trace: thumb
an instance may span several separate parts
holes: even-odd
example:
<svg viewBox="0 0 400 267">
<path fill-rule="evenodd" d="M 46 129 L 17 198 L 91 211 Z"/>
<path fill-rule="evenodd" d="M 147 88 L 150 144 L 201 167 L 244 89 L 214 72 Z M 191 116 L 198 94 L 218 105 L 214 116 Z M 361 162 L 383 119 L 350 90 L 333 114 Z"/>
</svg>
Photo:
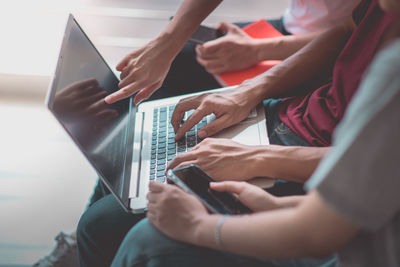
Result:
<svg viewBox="0 0 400 267">
<path fill-rule="evenodd" d="M 244 190 L 244 186 L 243 182 L 226 181 L 224 182 L 211 182 L 210 185 L 211 189 L 212 189 L 219 192 L 228 192 L 233 193 L 238 195 Z"/>
<path fill-rule="evenodd" d="M 223 115 L 200 129 L 198 132 L 198 136 L 203 139 L 205 138 L 213 135 L 228 127 L 229 126 L 227 122 L 227 116 L 225 115 Z"/>
<path fill-rule="evenodd" d="M 237 25 L 227 22 L 222 22 L 218 25 L 217 29 L 223 32 L 229 33 L 230 32 L 237 31 L 235 30 L 240 30 L 240 26 L 239 28 Z"/>
<path fill-rule="evenodd" d="M 214 39 L 216 40 L 209 41 L 200 46 L 199 47 L 200 52 L 201 50 L 201 55 L 208 55 L 213 54 L 218 51 L 220 47 L 220 43 L 221 43 L 219 39 Z"/>
</svg>

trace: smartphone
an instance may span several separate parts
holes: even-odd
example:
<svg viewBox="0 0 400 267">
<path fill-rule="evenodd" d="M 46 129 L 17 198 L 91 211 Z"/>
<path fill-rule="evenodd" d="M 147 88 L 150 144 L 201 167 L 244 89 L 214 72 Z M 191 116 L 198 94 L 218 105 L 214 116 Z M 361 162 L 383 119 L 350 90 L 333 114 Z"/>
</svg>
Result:
<svg viewBox="0 0 400 267">
<path fill-rule="evenodd" d="M 226 192 L 220 192 L 210 189 L 210 183 L 215 181 L 209 176 L 198 166 L 193 164 L 184 167 L 172 170 L 168 170 L 167 177 L 174 183 L 185 191 L 196 196 L 207 207 L 210 212 L 222 214 L 247 214 L 253 212 L 242 203 L 232 193 Z"/>
<path fill-rule="evenodd" d="M 209 41 L 216 39 L 224 35 L 224 33 L 222 31 L 209 27 L 201 25 L 198 28 L 189 39 L 188 41 L 197 44 L 202 44 Z"/>
</svg>

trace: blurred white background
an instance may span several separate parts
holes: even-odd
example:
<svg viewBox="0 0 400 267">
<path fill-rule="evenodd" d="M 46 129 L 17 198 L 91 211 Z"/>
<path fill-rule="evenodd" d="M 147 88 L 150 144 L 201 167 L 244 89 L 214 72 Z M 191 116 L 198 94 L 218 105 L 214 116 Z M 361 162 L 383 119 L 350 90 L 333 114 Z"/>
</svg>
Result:
<svg viewBox="0 0 400 267">
<path fill-rule="evenodd" d="M 61 231 L 68 232 L 74 231 L 80 216 L 86 205 L 97 176 L 44 106 L 45 94 L 54 69 L 68 13 L 72 12 L 112 68 L 128 52 L 144 44 L 158 34 L 175 12 L 181 1 L 177 0 L 15 0 L 1 1 L 0 12 L 0 174 L 0 267 L 12 264 L 31 264 L 51 251 L 56 234 Z M 227 0 L 204 22 L 214 27 L 219 21 L 250 21 L 262 18 L 278 18 L 290 0 Z"/>
</svg>

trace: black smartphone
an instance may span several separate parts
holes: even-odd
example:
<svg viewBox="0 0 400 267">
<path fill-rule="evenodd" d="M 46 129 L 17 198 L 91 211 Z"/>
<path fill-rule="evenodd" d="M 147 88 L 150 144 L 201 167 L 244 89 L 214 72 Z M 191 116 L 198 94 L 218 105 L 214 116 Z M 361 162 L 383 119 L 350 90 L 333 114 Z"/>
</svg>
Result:
<svg viewBox="0 0 400 267">
<path fill-rule="evenodd" d="M 210 183 L 215 181 L 209 176 L 198 166 L 193 164 L 184 167 L 167 171 L 167 177 L 174 183 L 185 191 L 198 197 L 207 208 L 213 213 L 228 214 L 247 214 L 253 212 L 242 203 L 232 193 L 226 192 L 220 192 L 210 189 Z"/>
<path fill-rule="evenodd" d="M 209 27 L 201 25 L 198 28 L 189 39 L 188 41 L 197 44 L 202 44 L 209 41 L 216 39 L 224 35 L 224 33 L 222 31 Z"/>
</svg>

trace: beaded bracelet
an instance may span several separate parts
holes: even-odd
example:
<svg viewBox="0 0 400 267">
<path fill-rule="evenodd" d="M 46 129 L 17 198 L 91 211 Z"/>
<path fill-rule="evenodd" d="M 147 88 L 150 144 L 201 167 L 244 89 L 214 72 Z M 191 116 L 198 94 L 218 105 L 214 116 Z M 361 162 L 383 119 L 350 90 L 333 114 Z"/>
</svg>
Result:
<svg viewBox="0 0 400 267">
<path fill-rule="evenodd" d="M 215 231 L 215 240 L 216 244 L 219 249 L 224 250 L 222 243 L 221 236 L 221 229 L 224 222 L 229 216 L 230 215 L 224 215 L 220 217 L 217 223 Z"/>
</svg>

